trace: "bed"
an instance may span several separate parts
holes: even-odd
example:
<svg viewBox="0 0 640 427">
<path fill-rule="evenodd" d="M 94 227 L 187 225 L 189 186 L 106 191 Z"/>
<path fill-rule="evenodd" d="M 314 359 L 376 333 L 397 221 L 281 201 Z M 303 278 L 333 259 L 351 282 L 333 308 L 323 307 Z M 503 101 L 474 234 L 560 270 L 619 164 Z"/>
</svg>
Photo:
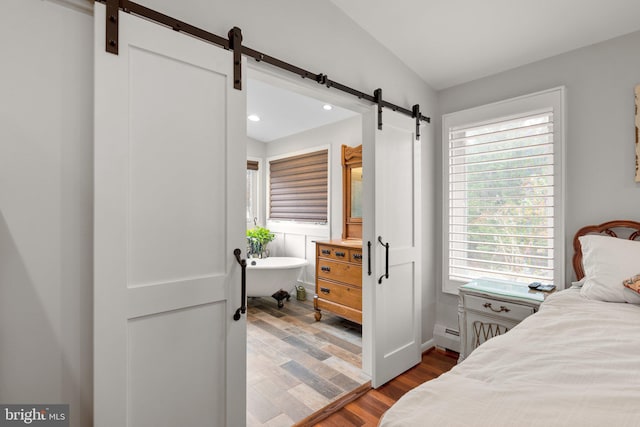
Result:
<svg viewBox="0 0 640 427">
<path fill-rule="evenodd" d="M 633 290 L 633 280 L 622 284 L 625 279 L 640 274 L 640 223 L 632 221 L 613 221 L 583 228 L 574 237 L 574 267 L 578 280 L 570 288 L 550 295 L 542 305 L 539 312 L 527 318 L 506 334 L 491 339 L 483 344 L 452 370 L 404 395 L 382 418 L 379 425 L 383 427 L 410 426 L 640 426 L 640 294 Z"/>
</svg>

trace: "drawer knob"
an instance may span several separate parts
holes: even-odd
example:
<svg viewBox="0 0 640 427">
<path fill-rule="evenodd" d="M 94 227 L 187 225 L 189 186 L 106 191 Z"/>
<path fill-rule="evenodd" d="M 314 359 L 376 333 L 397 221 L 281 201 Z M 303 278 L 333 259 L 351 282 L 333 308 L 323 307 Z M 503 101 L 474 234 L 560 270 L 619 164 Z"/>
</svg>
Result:
<svg viewBox="0 0 640 427">
<path fill-rule="evenodd" d="M 345 256 L 345 252 L 337 252 L 336 250 L 335 255 L 338 257 L 343 257 Z"/>
<path fill-rule="evenodd" d="M 327 249 L 322 249 L 321 251 L 323 255 L 330 255 L 331 251 Z"/>
<path fill-rule="evenodd" d="M 362 260 L 362 254 L 360 253 L 354 253 L 353 256 L 354 259 L 358 260 Z"/>
<path fill-rule="evenodd" d="M 325 272 L 329 272 L 331 271 L 330 267 L 325 266 L 321 266 L 321 271 Z"/>
<path fill-rule="evenodd" d="M 329 294 L 330 293 L 330 289 L 329 288 L 321 287 L 320 289 L 321 293 L 325 294 Z"/>
<path fill-rule="evenodd" d="M 485 308 L 489 308 L 491 311 L 499 313 L 502 312 L 509 312 L 510 310 L 510 309 L 504 306 L 500 306 L 500 308 L 498 309 L 493 308 L 491 303 L 488 303 L 488 302 L 483 305 Z"/>
</svg>

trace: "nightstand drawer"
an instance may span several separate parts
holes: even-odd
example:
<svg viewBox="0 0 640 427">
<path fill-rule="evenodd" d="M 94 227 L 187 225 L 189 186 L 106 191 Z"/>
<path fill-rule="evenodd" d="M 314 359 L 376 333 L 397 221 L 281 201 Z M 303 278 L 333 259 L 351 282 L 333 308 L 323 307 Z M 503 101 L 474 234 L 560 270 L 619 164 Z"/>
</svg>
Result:
<svg viewBox="0 0 640 427">
<path fill-rule="evenodd" d="M 522 320 L 535 312 L 534 308 L 530 306 L 522 305 L 512 302 L 498 301 L 494 299 L 480 297 L 469 295 L 465 295 L 465 305 L 467 309 L 503 318 L 512 319 L 518 321 Z"/>
</svg>

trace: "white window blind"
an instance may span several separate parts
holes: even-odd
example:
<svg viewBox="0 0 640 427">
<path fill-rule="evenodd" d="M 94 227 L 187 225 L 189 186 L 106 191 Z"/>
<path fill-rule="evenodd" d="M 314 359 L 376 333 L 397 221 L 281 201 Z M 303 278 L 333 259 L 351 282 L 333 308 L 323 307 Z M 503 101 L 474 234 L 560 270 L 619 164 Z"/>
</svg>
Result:
<svg viewBox="0 0 640 427">
<path fill-rule="evenodd" d="M 448 185 L 445 196 L 448 206 L 445 214 L 446 240 L 445 269 L 447 282 L 461 284 L 480 277 L 490 277 L 526 283 L 533 281 L 552 283 L 558 278 L 556 272 L 563 259 L 558 257 L 558 184 L 559 168 L 555 124 L 557 113 L 552 106 L 467 124 L 460 123 L 443 129 L 448 141 L 447 163 Z"/>
</svg>

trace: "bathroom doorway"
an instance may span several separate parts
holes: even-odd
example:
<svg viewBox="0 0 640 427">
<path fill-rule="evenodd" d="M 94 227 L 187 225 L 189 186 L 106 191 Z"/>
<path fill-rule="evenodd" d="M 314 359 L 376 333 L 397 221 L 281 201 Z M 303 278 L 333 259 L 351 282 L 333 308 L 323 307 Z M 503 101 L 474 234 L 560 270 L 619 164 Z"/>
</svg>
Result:
<svg viewBox="0 0 640 427">
<path fill-rule="evenodd" d="M 298 279 L 272 289 L 251 290 L 251 282 L 267 282 L 268 269 L 251 271 L 252 258 L 248 258 L 247 373 L 247 425 L 265 425 L 269 423 L 293 424 L 309 417 L 322 408 L 362 387 L 368 388 L 370 378 L 363 370 L 362 324 L 323 309 L 320 321 L 313 302 L 316 291 L 316 243 L 343 239 L 343 217 L 342 146 L 355 147 L 362 144 L 362 115 L 341 106 L 327 89 L 301 86 L 285 78 L 249 68 L 247 87 L 247 229 L 262 227 L 274 237 L 258 255 L 249 247 L 246 256 L 255 256 L 255 267 L 260 267 L 264 254 L 271 258 L 294 258 L 304 260 L 306 264 L 300 267 Z M 327 152 L 326 183 L 326 220 L 290 220 L 278 218 L 271 204 L 270 172 L 275 162 L 302 157 L 323 151 Z M 271 296 L 271 292 L 275 293 L 281 289 L 289 293 L 280 300 Z"/>
</svg>

